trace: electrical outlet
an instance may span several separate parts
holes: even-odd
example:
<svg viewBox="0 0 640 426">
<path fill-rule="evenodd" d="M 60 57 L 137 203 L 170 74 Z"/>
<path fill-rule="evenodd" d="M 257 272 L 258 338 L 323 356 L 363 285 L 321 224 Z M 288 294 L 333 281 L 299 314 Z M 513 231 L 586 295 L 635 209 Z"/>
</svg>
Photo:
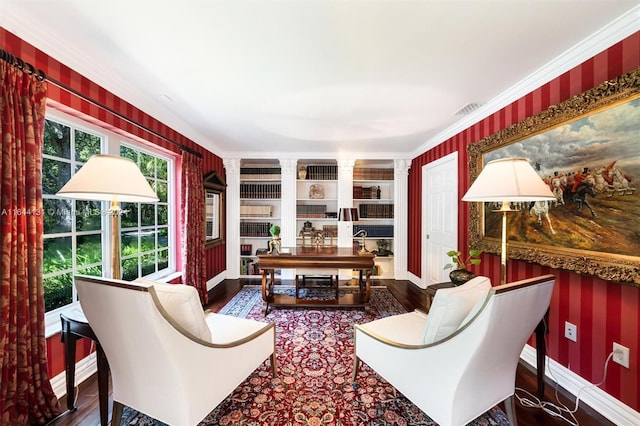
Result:
<svg viewBox="0 0 640 426">
<path fill-rule="evenodd" d="M 577 326 L 567 321 L 565 323 L 565 337 L 570 340 L 574 342 L 577 342 Z"/>
<path fill-rule="evenodd" d="M 630 349 L 614 342 L 613 345 L 613 350 L 614 354 L 613 357 L 613 361 L 619 364 L 628 369 L 629 367 Z"/>
</svg>

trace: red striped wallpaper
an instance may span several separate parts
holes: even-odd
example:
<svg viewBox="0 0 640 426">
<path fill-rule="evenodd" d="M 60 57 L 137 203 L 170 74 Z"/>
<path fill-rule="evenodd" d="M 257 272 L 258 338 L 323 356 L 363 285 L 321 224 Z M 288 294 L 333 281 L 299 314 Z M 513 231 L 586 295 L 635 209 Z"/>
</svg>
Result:
<svg viewBox="0 0 640 426">
<path fill-rule="evenodd" d="M 551 304 L 549 346 L 549 356 L 590 382 L 599 382 L 602 378 L 604 362 L 611 351 L 613 341 L 630 348 L 630 369 L 625 369 L 610 362 L 607 378 L 601 389 L 636 410 L 640 410 L 640 346 L 639 341 L 640 309 L 640 288 L 544 267 L 519 261 L 510 261 L 507 280 L 512 281 L 546 273 L 554 273 L 557 277 L 557 284 Z M 606 80 L 631 71 L 640 66 L 640 31 L 539 88 L 414 159 L 410 170 L 409 181 L 409 211 L 408 268 L 415 276 L 421 276 L 421 210 L 421 167 L 454 151 L 459 151 L 459 193 L 461 198 L 468 188 L 468 160 L 466 146 L 569 98 L 594 87 Z M 478 272 L 498 281 L 500 276 L 500 260 L 498 256 L 484 255 Z M 467 247 L 467 232 L 469 228 L 467 203 L 459 202 L 459 247 Z M 566 320 L 578 326 L 578 343 L 564 339 L 564 324 Z"/>
<path fill-rule="evenodd" d="M 0 45 L 5 50 L 44 71 L 46 75 L 65 84 L 70 87 L 167 138 L 203 154 L 203 175 L 211 171 L 219 171 L 224 177 L 224 168 L 221 158 L 180 134 L 89 80 L 0 27 Z M 113 114 L 59 88 L 52 84 L 48 84 L 48 98 L 74 110 L 80 115 L 96 118 L 111 128 L 120 129 L 133 136 L 148 141 L 175 154 L 178 159 L 180 155 L 179 147 L 135 126 Z M 206 250 L 207 280 L 226 270 L 226 249 L 223 244 Z M 49 371 L 53 377 L 64 370 L 64 358 L 59 337 L 55 336 L 48 339 Z M 87 355 L 80 349 L 79 358 Z"/>
</svg>

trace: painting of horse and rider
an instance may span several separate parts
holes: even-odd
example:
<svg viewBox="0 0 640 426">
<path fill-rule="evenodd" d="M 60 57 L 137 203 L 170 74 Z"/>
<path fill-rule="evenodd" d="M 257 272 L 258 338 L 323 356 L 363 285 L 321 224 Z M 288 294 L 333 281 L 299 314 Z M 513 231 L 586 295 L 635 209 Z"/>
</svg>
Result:
<svg viewBox="0 0 640 426">
<path fill-rule="evenodd" d="M 482 158 L 483 164 L 499 158 L 526 157 L 555 195 L 555 200 L 513 204 L 512 208 L 519 210 L 509 216 L 509 237 L 511 241 L 640 257 L 640 97 L 631 100 L 567 123 L 527 138 L 485 153 Z M 486 236 L 500 238 L 500 215 L 492 212 L 493 206 L 486 204 L 484 210 L 484 232 Z"/>
</svg>

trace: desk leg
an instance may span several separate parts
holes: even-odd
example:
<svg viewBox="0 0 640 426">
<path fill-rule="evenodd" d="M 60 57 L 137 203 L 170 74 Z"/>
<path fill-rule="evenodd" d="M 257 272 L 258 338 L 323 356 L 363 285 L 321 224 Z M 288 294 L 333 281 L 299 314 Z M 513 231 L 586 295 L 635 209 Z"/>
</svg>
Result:
<svg viewBox="0 0 640 426">
<path fill-rule="evenodd" d="M 108 392 L 109 368 L 106 356 L 100 344 L 96 343 L 97 370 L 98 380 L 99 405 L 101 426 L 108 426 Z"/>
<path fill-rule="evenodd" d="M 66 371 L 65 375 L 66 379 L 67 399 L 67 407 L 70 411 L 74 411 L 77 409 L 74 405 L 75 401 L 75 371 L 76 345 L 77 337 L 63 328 L 61 335 L 61 340 L 63 341 L 65 350 L 65 357 Z"/>
</svg>

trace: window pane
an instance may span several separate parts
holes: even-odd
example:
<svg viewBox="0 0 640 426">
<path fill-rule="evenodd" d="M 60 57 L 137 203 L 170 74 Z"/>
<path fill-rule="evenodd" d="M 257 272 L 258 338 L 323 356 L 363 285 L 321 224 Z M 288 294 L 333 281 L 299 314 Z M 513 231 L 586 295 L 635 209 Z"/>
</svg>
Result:
<svg viewBox="0 0 640 426">
<path fill-rule="evenodd" d="M 126 228 L 139 227 L 138 212 L 139 203 L 122 203 L 121 206 L 122 210 L 121 219 L 121 228 L 125 229 Z"/>
<path fill-rule="evenodd" d="M 71 232 L 71 200 L 55 199 L 43 199 L 43 210 L 44 232 L 46 234 Z"/>
<path fill-rule="evenodd" d="M 168 228 L 160 228 L 158 232 L 158 247 L 168 247 Z"/>
<path fill-rule="evenodd" d="M 123 157 L 131 159 L 131 160 L 137 164 L 138 164 L 138 152 L 132 148 L 122 145 L 120 147 L 120 156 Z"/>
<path fill-rule="evenodd" d="M 86 162 L 92 156 L 101 152 L 101 138 L 95 135 L 90 134 L 79 130 L 75 130 L 75 158 L 77 161 Z"/>
<path fill-rule="evenodd" d="M 72 242 L 71 237 L 60 237 L 56 238 L 44 238 L 44 253 L 43 258 L 44 264 L 43 271 L 45 275 L 52 272 L 69 270 L 73 267 L 72 256 Z"/>
<path fill-rule="evenodd" d="M 153 254 L 147 254 L 143 256 L 142 257 L 142 276 L 148 275 L 153 273 L 156 271 L 155 260 L 155 253 Z"/>
<path fill-rule="evenodd" d="M 169 260 L 168 258 L 169 254 L 169 250 L 162 250 L 158 252 L 158 270 L 161 270 L 169 267 Z"/>
<path fill-rule="evenodd" d="M 73 285 L 72 273 L 65 274 L 52 277 L 46 278 L 43 280 L 45 307 L 47 312 L 64 306 L 72 302 L 72 283 Z"/>
<path fill-rule="evenodd" d="M 85 275 L 95 276 L 100 277 L 102 276 L 102 266 L 93 266 L 88 268 L 80 269 L 78 270 L 78 274 Z"/>
<path fill-rule="evenodd" d="M 139 252 L 138 241 L 138 232 L 121 232 L 121 252 L 122 256 L 129 256 L 137 254 Z"/>
<path fill-rule="evenodd" d="M 155 157 L 145 153 L 140 153 L 140 162 L 139 166 L 144 176 L 155 178 Z"/>
<path fill-rule="evenodd" d="M 168 206 L 166 205 L 157 205 L 158 220 L 157 224 L 160 225 L 167 225 L 168 223 Z"/>
<path fill-rule="evenodd" d="M 52 195 L 57 193 L 69 180 L 71 176 L 71 168 L 70 163 L 60 161 L 46 158 L 43 158 L 42 175 L 43 194 Z"/>
<path fill-rule="evenodd" d="M 101 228 L 102 213 L 100 201 L 94 201 L 76 200 L 76 231 L 89 231 L 100 230 Z"/>
<path fill-rule="evenodd" d="M 126 281 L 131 281 L 139 277 L 138 272 L 138 258 L 126 259 L 122 261 L 122 279 Z"/>
<path fill-rule="evenodd" d="M 157 178 L 160 179 L 164 180 L 168 180 L 168 162 L 165 160 L 158 158 L 156 160 Z"/>
<path fill-rule="evenodd" d="M 77 246 L 76 261 L 78 267 L 102 263 L 102 257 L 101 234 L 94 234 L 92 235 L 81 235 L 77 237 Z"/>
<path fill-rule="evenodd" d="M 54 122 L 49 120 L 45 120 L 45 126 L 43 138 L 43 154 L 49 155 L 66 159 L 71 159 L 70 152 L 71 149 L 70 144 L 70 140 L 71 128 L 62 124 Z"/>
<path fill-rule="evenodd" d="M 145 252 L 154 251 L 156 248 L 155 236 L 155 232 L 150 230 L 142 232 L 141 237 L 141 252 Z"/>
<path fill-rule="evenodd" d="M 141 226 L 151 226 L 155 224 L 155 204 L 141 204 Z"/>
<path fill-rule="evenodd" d="M 155 190 L 160 202 L 167 202 L 167 192 L 168 188 L 167 183 L 158 181 L 155 186 L 154 189 Z"/>
</svg>

